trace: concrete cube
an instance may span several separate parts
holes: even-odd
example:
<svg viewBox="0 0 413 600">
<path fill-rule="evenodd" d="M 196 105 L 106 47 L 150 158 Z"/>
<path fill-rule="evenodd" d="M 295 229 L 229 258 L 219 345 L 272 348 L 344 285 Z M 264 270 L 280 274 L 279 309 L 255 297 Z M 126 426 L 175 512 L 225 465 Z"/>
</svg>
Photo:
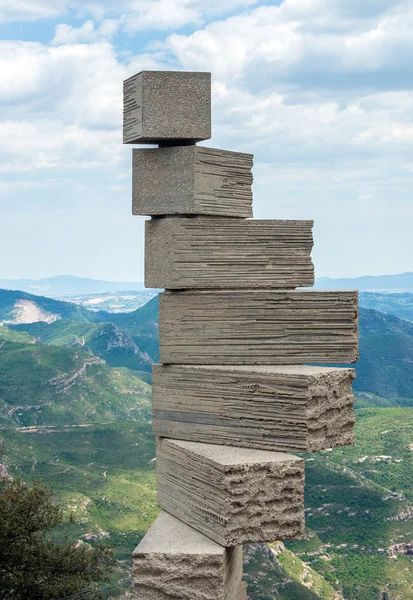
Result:
<svg viewBox="0 0 413 600">
<path fill-rule="evenodd" d="M 134 215 L 158 216 L 163 215 L 208 215 L 242 217 L 252 217 L 252 176 L 253 155 L 196 146 L 179 146 L 154 149 L 133 149 L 132 189 L 132 211 Z"/>
<path fill-rule="evenodd" d="M 167 364 L 307 364 L 346 364 L 355 362 L 358 357 L 358 292 L 346 291 L 327 291 L 227 290 L 223 291 L 198 291 L 164 292 L 159 295 L 160 315 L 160 362 Z"/>
<path fill-rule="evenodd" d="M 159 438 L 157 450 L 157 469 L 158 503 L 165 510 L 225 547 L 236 546 L 247 542 L 270 541 L 281 539 L 301 539 L 304 534 L 304 460 L 288 454 L 250 449 Z"/>
<path fill-rule="evenodd" d="M 311 251 L 313 246 L 312 221 L 247 220 L 214 218 L 166 218 L 147 221 L 145 231 L 145 286 L 152 288 L 185 289 L 230 288 L 274 288 L 289 289 L 312 286 L 314 282 L 314 266 L 311 259 Z"/>
<path fill-rule="evenodd" d="M 353 430 L 355 419 L 353 407 L 354 401 L 351 384 L 355 376 L 355 370 L 323 367 L 295 366 L 239 366 L 153 365 L 152 409 L 153 433 L 158 436 L 178 439 L 279 451 L 313 452 L 354 443 L 355 437 Z"/>
<path fill-rule="evenodd" d="M 144 71 L 124 81 L 123 142 L 127 144 L 137 144 L 141 143 L 150 144 L 173 142 L 179 140 L 193 143 L 211 138 L 211 74 L 200 72 Z"/>
<path fill-rule="evenodd" d="M 238 600 L 245 589 L 242 582 L 243 560 L 243 547 L 239 546 L 226 549 L 166 512 L 161 513 L 133 554 L 132 576 L 137 599 L 146 600 Z"/>
</svg>

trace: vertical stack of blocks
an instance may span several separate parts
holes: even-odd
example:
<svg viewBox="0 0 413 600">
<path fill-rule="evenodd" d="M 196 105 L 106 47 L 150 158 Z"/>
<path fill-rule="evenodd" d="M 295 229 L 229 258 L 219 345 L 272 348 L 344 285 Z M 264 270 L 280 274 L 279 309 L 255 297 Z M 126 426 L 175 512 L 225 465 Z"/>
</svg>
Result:
<svg viewBox="0 0 413 600">
<path fill-rule="evenodd" d="M 303 365 L 354 363 L 357 358 L 357 292 L 297 290 L 314 284 L 312 221 L 252 220 L 252 155 L 196 146 L 196 142 L 211 138 L 211 77 L 209 73 L 169 72 L 142 72 L 124 82 L 124 144 L 157 144 L 158 148 L 133 149 L 133 214 L 150 216 L 145 232 L 145 286 L 166 289 L 160 296 L 160 362 L 153 369 L 153 432 L 157 437 L 157 472 L 158 502 L 163 511 L 134 553 L 133 579 L 138 600 L 246 600 L 246 588 L 242 580 L 242 544 L 304 537 L 304 460 L 288 452 L 311 452 L 354 443 L 353 369 Z"/>
</svg>

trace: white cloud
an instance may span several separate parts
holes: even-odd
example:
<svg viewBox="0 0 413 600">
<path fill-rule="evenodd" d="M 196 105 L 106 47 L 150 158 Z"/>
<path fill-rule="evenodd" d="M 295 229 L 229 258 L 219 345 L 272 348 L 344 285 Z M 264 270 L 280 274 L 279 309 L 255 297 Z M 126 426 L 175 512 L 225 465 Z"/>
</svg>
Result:
<svg viewBox="0 0 413 600">
<path fill-rule="evenodd" d="M 109 43 L 80 44 L 51 47 L 39 43 L 27 42 L 0 42 L 0 102 L 4 119 L 27 119 L 29 115 L 31 119 L 49 118 L 53 115 L 65 124 L 78 124 L 89 127 L 120 130 L 122 103 L 122 82 L 130 73 L 130 69 L 118 61 L 114 48 Z M 149 55 L 141 55 L 133 61 L 132 69 L 156 68 L 156 61 Z"/>
<path fill-rule="evenodd" d="M 119 0 L 115 3 L 110 0 L 87 1 L 83 0 L 0 0 L 0 22 L 15 21 L 31 21 L 56 17 L 73 12 L 78 16 L 88 16 L 99 21 L 107 19 L 117 18 L 124 23 L 126 28 L 131 31 L 140 31 L 144 29 L 169 30 L 182 27 L 188 24 L 199 24 L 212 17 L 257 4 L 260 0 Z M 59 32 L 64 36 L 69 33 L 74 36 L 79 35 L 88 36 L 88 27 L 82 26 L 83 31 L 77 34 L 72 31 L 65 31 Z M 83 38 L 75 41 L 89 41 Z"/>
<path fill-rule="evenodd" d="M 190 35 L 170 34 L 163 47 L 177 63 L 187 69 L 211 70 L 214 78 L 215 132 L 220 142 L 232 143 L 236 148 L 254 151 L 259 157 L 268 154 L 274 161 L 307 160 L 339 161 L 350 154 L 360 159 L 388 155 L 413 158 L 412 118 L 413 114 L 413 94 L 408 85 L 405 90 L 395 84 L 395 91 L 386 92 L 389 82 L 385 75 L 388 70 L 397 69 L 403 53 L 403 61 L 413 61 L 413 41 L 408 24 L 413 22 L 413 7 L 405 5 L 402 12 L 384 11 L 385 5 L 381 2 L 381 13 L 375 10 L 372 2 L 353 15 L 342 0 L 285 0 L 281 6 L 262 6 L 247 13 L 212 23 Z M 331 33 L 327 23 L 340 15 L 360 21 L 356 29 Z M 308 25 L 313 17 L 319 22 L 322 16 L 325 21 L 325 32 L 314 34 Z M 361 74 L 374 77 L 363 85 L 357 77 Z"/>
<path fill-rule="evenodd" d="M 285 0 L 278 6 L 253 0 L 125 0 L 84 3 L 74 0 L 55 4 L 63 12 L 68 6 L 85 20 L 81 26 L 58 24 L 52 46 L 31 42 L 0 42 L 0 104 L 4 121 L 0 128 L 3 150 L 0 160 L 6 178 L 22 177 L 23 183 L 3 183 L 1 191 L 27 197 L 29 173 L 33 169 L 33 189 L 39 199 L 48 184 L 71 177 L 82 181 L 77 202 L 85 204 L 93 194 L 95 205 L 101 207 L 102 198 L 114 198 L 107 215 L 118 213 L 118 203 L 123 197 L 126 215 L 130 182 L 130 150 L 121 146 L 122 80 L 142 69 L 171 68 L 213 71 L 213 146 L 255 153 L 255 184 L 256 216 L 270 218 L 315 218 L 318 223 L 316 257 L 321 265 L 321 274 L 353 274 L 360 257 L 360 248 L 364 242 L 372 250 L 358 271 L 393 270 L 396 254 L 375 238 L 392 240 L 389 229 L 400 230 L 398 250 L 400 269 L 410 269 L 408 241 L 412 215 L 411 191 L 413 168 L 413 43 L 412 39 L 413 11 L 412 1 L 356 0 Z M 177 29 L 192 23 L 199 28 L 194 34 L 161 36 L 143 53 L 132 56 L 108 42 L 115 32 Z M 32 6 L 42 8 L 41 0 Z M 348 249 L 349 235 L 354 242 Z M 210 22 L 220 14 L 224 18 Z M 224 17 L 234 11 L 237 16 Z M 63 197 L 63 186 L 57 195 Z"/>
<path fill-rule="evenodd" d="M 30 21 L 40 19 L 56 17 L 64 11 L 66 4 L 66 0 L 0 0 L 0 22 L 15 21 Z"/>
<path fill-rule="evenodd" d="M 82 168 L 118 164 L 122 156 L 121 130 L 122 124 L 122 82 L 130 73 L 130 68 L 138 70 L 157 66 L 152 57 L 144 55 L 135 58 L 131 67 L 127 67 L 119 62 L 113 47 L 106 43 L 68 45 L 52 47 L 30 42 L 0 42 L 0 102 L 3 120 L 0 124 L 0 136 L 2 140 L 1 171 L 61 168 L 77 166 Z"/>
<path fill-rule="evenodd" d="M 0 123 L 0 136 L 3 141 L 3 150 L 0 154 L 1 161 L 0 172 L 16 172 L 31 171 L 39 169 L 60 169 L 101 167 L 118 164 L 122 160 L 123 150 L 119 132 L 112 132 L 91 130 L 75 125 L 64 125 L 55 119 L 35 122 L 19 121 L 8 121 Z"/>
<path fill-rule="evenodd" d="M 346 22 L 346 28 L 339 31 L 331 31 L 329 25 L 339 19 L 342 2 L 328 2 L 324 0 L 285 0 L 281 6 L 261 6 L 247 13 L 212 23 L 190 35 L 173 34 L 167 38 L 166 47 L 187 68 L 210 68 L 218 79 L 225 78 L 226 83 L 244 78 L 247 87 L 257 90 L 274 87 L 281 82 L 295 84 L 303 82 L 307 88 L 337 88 L 343 85 L 342 77 L 346 75 L 345 88 L 360 87 L 360 82 L 354 78 L 359 74 L 371 76 L 365 83 L 366 87 L 372 84 L 372 75 L 376 85 L 380 85 L 380 74 L 385 85 L 385 74 L 400 70 L 400 63 L 411 73 L 413 56 L 413 7 L 406 5 L 396 12 L 394 3 L 391 11 Z M 311 14 L 323 19 L 324 27 L 313 29 Z"/>
<path fill-rule="evenodd" d="M 216 16 L 225 14 L 233 10 L 248 7 L 257 4 L 259 0 L 207 0 L 158 0 L 155 2 L 152 0 L 136 0 L 131 3 L 130 13 L 125 19 L 125 26 L 127 30 L 132 31 L 147 29 L 166 30 L 179 28 L 189 24 L 200 24 L 206 20 Z"/>
<path fill-rule="evenodd" d="M 57 24 L 55 31 L 55 35 L 51 43 L 55 45 L 72 44 L 76 44 L 84 42 L 93 42 L 105 40 L 112 38 L 119 26 L 119 21 L 112 19 L 108 19 L 102 21 L 97 27 L 92 20 L 86 21 L 82 26 L 77 28 L 66 24 Z"/>
</svg>

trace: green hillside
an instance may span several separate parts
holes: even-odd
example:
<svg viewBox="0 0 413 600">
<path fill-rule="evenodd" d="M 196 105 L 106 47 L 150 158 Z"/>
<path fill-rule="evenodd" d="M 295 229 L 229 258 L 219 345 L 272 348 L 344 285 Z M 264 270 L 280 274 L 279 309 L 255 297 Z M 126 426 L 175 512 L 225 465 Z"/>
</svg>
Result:
<svg viewBox="0 0 413 600">
<path fill-rule="evenodd" d="M 33 344 L 29 336 L 0 327 L 0 424 L 10 426 L 66 425 L 77 423 L 92 423 L 117 419 L 139 418 L 149 413 L 150 401 L 150 387 L 128 369 L 112 369 L 100 359 L 80 349 Z"/>
<path fill-rule="evenodd" d="M 111 315 L 112 323 L 71 322 L 62 319 L 50 324 L 37 323 L 10 329 L 0 326 L 0 437 L 8 470 L 13 476 L 42 477 L 75 515 L 75 523 L 67 527 L 66 533 L 77 540 L 105 539 L 114 545 L 124 577 L 130 565 L 131 552 L 157 514 L 154 469 L 155 445 L 150 430 L 150 387 L 134 372 L 125 368 L 113 368 L 101 359 L 111 334 L 133 342 L 141 349 L 147 345 L 156 358 L 158 339 L 158 302 L 155 298 L 145 306 L 131 313 Z M 390 591 L 390 600 L 413 600 L 413 571 L 406 544 L 413 541 L 413 412 L 411 368 L 413 324 L 373 310 L 360 309 L 361 358 L 358 364 L 358 406 L 388 406 L 405 404 L 406 408 L 366 408 L 358 411 L 356 446 L 307 456 L 306 495 L 307 540 L 288 543 L 286 551 L 260 544 L 248 549 L 246 571 L 250 600 L 378 600 L 382 591 Z"/>
<path fill-rule="evenodd" d="M 19 291 L 0 290 L 0 322 L 21 331 L 27 331 L 41 342 L 56 345 L 79 346 L 83 345 L 97 356 L 101 357 L 111 366 L 122 366 L 137 370 L 149 371 L 151 363 L 159 361 L 158 320 L 158 298 L 156 297 L 143 306 L 129 313 L 113 313 L 89 310 L 77 304 L 34 295 Z M 95 323 L 96 327 L 90 325 Z"/>
<path fill-rule="evenodd" d="M 356 401 L 355 405 L 357 409 L 368 408 L 382 408 L 401 407 L 413 407 L 413 398 L 383 398 L 369 392 L 355 392 Z"/>
<path fill-rule="evenodd" d="M 120 328 L 128 332 L 136 343 L 152 358 L 154 362 L 159 362 L 159 303 L 157 295 L 143 306 L 132 312 L 128 313 L 120 313 L 112 315 L 111 320 L 114 323 Z"/>
<path fill-rule="evenodd" d="M 281 543 L 272 544 L 257 544 L 244 547 L 244 578 L 248 585 L 248 592 L 250 600 L 336 600 L 337 596 L 332 586 L 328 583 L 317 573 L 305 564 Z"/>
<path fill-rule="evenodd" d="M 413 398 L 413 369 L 412 365 L 413 347 L 413 324 L 393 316 L 368 309 L 360 308 L 360 358 L 356 365 L 357 373 L 354 389 L 361 392 L 368 392 L 383 398 L 408 399 Z M 141 349 L 148 353 L 154 362 L 159 361 L 158 334 L 158 298 L 156 297 L 144 306 L 130 313 L 124 313 L 112 315 L 112 321 L 122 329 L 128 332 Z"/>
<path fill-rule="evenodd" d="M 356 428 L 357 442 L 353 447 L 348 447 L 307 457 L 307 476 L 306 495 L 308 538 L 306 542 L 290 542 L 286 545 L 333 585 L 343 587 L 345 600 L 369 600 L 379 598 L 382 591 L 389 591 L 391 600 L 411 600 L 413 596 L 413 571 L 408 550 L 403 545 L 413 541 L 413 408 L 393 409 L 371 409 L 358 411 Z"/>
<path fill-rule="evenodd" d="M 21 291 L 0 289 L 0 321 L 4 321 L 7 323 L 15 323 L 19 313 L 19 309 L 15 306 L 17 302 L 25 301 L 30 303 L 58 318 L 83 322 L 89 322 L 110 321 L 110 313 L 106 313 L 90 311 L 83 307 L 69 302 L 61 301 L 41 296 L 38 296 Z"/>
<path fill-rule="evenodd" d="M 413 572 L 409 556 L 393 546 L 413 540 L 413 472 L 412 455 L 413 409 L 371 409 L 358 412 L 357 434 L 359 442 L 354 446 L 307 457 L 307 487 L 306 491 L 307 539 L 301 542 L 288 542 L 288 552 L 281 552 L 275 557 L 263 544 L 248 550 L 248 563 L 245 568 L 251 600 L 334 600 L 332 589 L 343 592 L 345 600 L 378 600 L 380 591 L 391 590 L 391 600 L 413 600 Z M 154 465 L 155 448 L 148 419 L 40 428 L 6 428 L 1 433 L 9 470 L 13 476 L 22 475 L 27 479 L 40 475 L 53 487 L 58 497 L 74 512 L 77 521 L 68 534 L 83 539 L 104 538 L 113 543 L 125 570 L 130 562 L 131 552 L 157 514 Z"/>
<path fill-rule="evenodd" d="M 13 329 L 17 331 L 24 331 L 41 343 L 78 348 L 88 351 L 101 358 L 110 365 L 116 367 L 122 366 L 130 369 L 147 371 L 151 370 L 152 361 L 148 354 L 140 349 L 129 334 L 112 323 L 93 323 L 59 320 L 49 324 L 42 322 L 18 325 L 14 325 Z"/>
<path fill-rule="evenodd" d="M 391 315 L 387 315 L 371 309 L 360 309 L 360 358 L 356 365 L 357 375 L 354 385 L 354 390 L 368 392 L 384 398 L 413 398 L 413 323 L 407 322 Z"/>
<path fill-rule="evenodd" d="M 16 330 L 27 332 L 44 343 L 70 347 L 79 346 L 102 358 L 111 366 L 122 366 L 140 371 L 150 371 L 150 363 L 159 361 L 158 297 L 153 298 L 145 305 L 130 313 L 115 313 L 93 312 L 73 304 L 31 296 L 39 302 L 44 310 L 52 312 L 59 308 L 62 319 L 53 323 L 35 323 L 15 325 Z M 413 398 L 413 371 L 411 360 L 413 353 L 413 324 L 389 314 L 385 314 L 371 309 L 360 308 L 360 359 L 356 365 L 357 377 L 354 387 L 356 391 L 370 393 L 381 398 L 398 400 L 393 404 L 403 404 L 403 399 Z"/>
<path fill-rule="evenodd" d="M 379 311 L 384 313 L 393 315 L 402 319 L 409 321 L 413 321 L 413 293 L 389 293 L 367 292 L 363 292 L 359 294 L 359 301 L 361 306 Z"/>
</svg>

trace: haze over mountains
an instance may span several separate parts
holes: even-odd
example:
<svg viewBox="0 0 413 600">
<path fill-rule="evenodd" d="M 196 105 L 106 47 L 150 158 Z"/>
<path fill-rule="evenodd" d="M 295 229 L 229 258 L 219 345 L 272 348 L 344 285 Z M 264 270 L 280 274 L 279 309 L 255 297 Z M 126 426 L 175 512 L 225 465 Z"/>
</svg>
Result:
<svg viewBox="0 0 413 600">
<path fill-rule="evenodd" d="M 115 282 L 78 277 L 70 275 L 58 275 L 58 276 L 42 279 L 30 279 L 0 280 L 0 288 L 11 290 L 20 290 L 39 295 L 45 295 L 51 297 L 61 297 L 73 295 L 114 292 L 127 290 L 134 291 L 140 291 L 144 289 L 144 284 L 141 282 Z"/>
<path fill-rule="evenodd" d="M 316 278 L 315 288 L 320 289 L 331 290 L 335 289 L 340 290 L 354 290 L 364 291 L 413 292 L 413 272 L 406 272 L 401 274 L 376 276 L 366 276 L 354 278 L 341 278 L 337 279 L 326 277 Z"/>
<path fill-rule="evenodd" d="M 0 288 L 11 290 L 21 290 L 33 294 L 59 298 L 69 296 L 108 293 L 124 291 L 141 291 L 145 289 L 143 282 L 127 282 L 121 281 L 117 282 L 78 277 L 70 275 L 59 275 L 54 277 L 39 279 L 24 279 L 8 280 L 0 279 Z M 366 276 L 354 278 L 332 278 L 326 277 L 316 278 L 315 289 L 356 289 L 362 291 L 384 291 L 413 292 L 413 271 L 400 274 L 392 275 Z"/>
</svg>

